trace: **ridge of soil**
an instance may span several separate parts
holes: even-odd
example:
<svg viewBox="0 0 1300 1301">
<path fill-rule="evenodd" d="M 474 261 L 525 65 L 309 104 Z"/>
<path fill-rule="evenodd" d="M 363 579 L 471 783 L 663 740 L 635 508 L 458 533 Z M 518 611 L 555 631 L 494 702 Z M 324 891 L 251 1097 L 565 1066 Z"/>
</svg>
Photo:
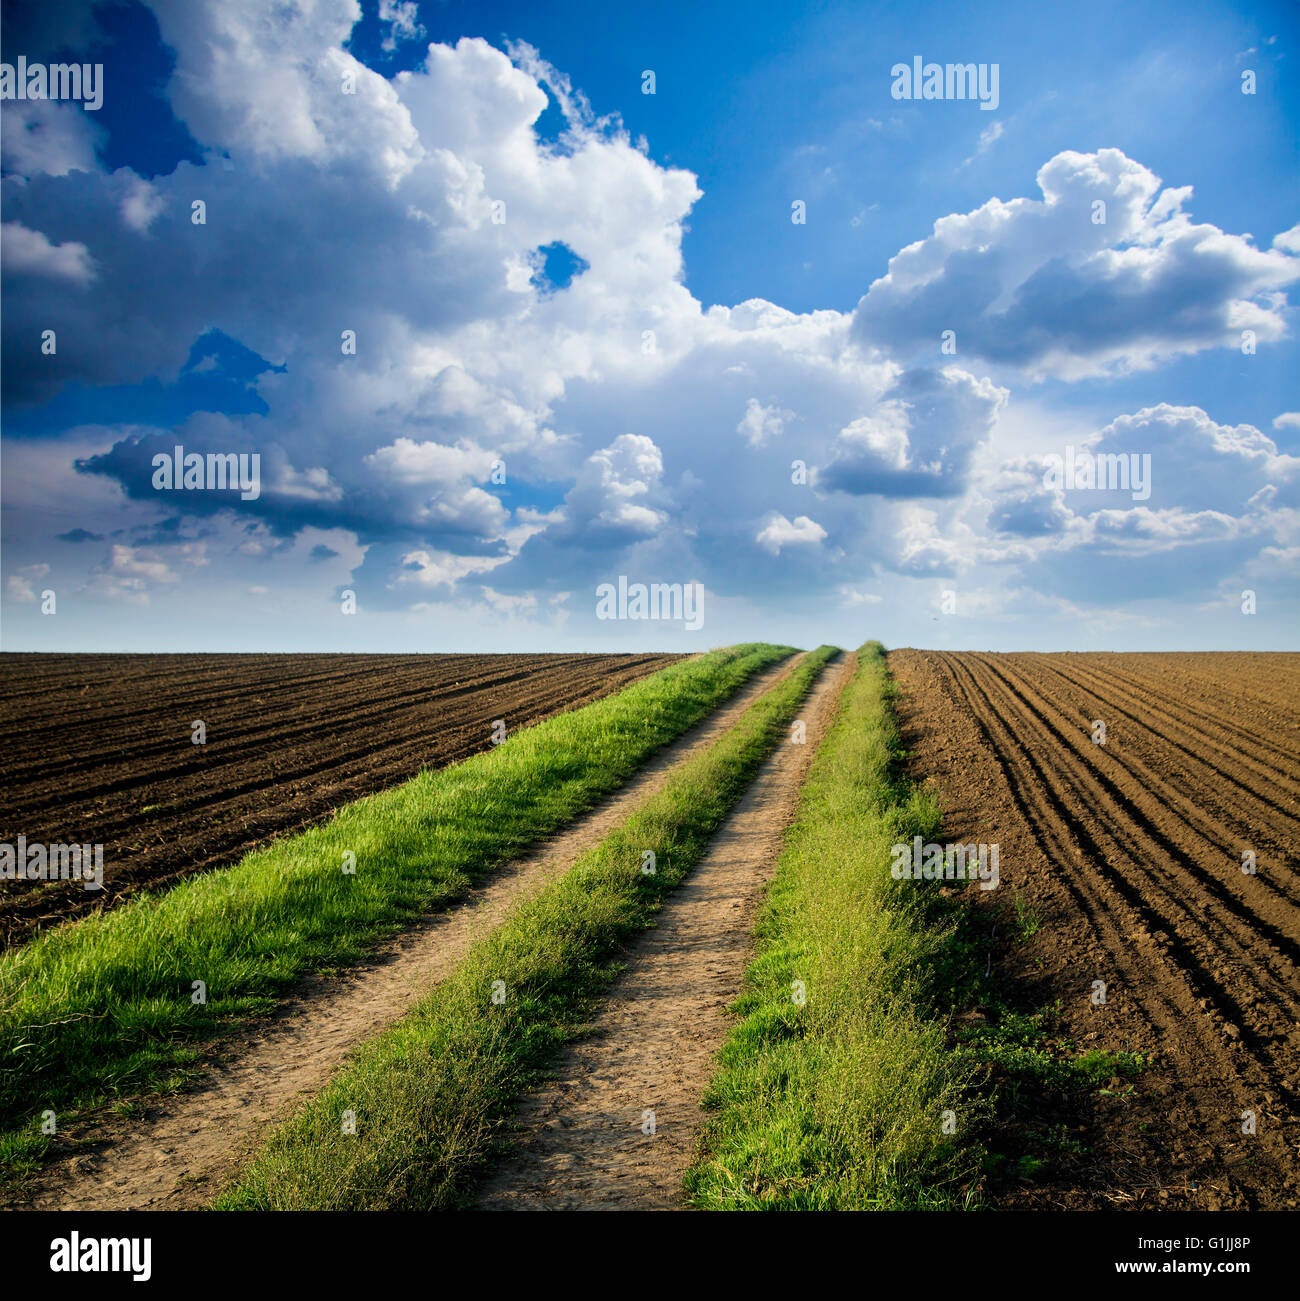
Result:
<svg viewBox="0 0 1300 1301">
<path fill-rule="evenodd" d="M 1141 654 L 980 654 L 908 650 L 890 652 L 911 776 L 936 788 L 944 810 L 944 841 L 1000 843 L 1000 889 L 962 894 L 989 940 L 989 961 L 1028 1011 L 1054 1005 L 1052 1029 L 1081 1049 L 1142 1052 L 1150 1062 L 1132 1081 L 1113 1080 L 1110 1092 L 1050 1103 L 1033 1125 L 1069 1133 L 1077 1155 L 1055 1158 L 1044 1175 L 995 1189 L 991 1201 L 1003 1207 L 1296 1208 L 1300 1196 L 1300 764 L 1300 655 L 1235 653 Z M 1041 922 L 1036 936 L 1012 942 L 1017 895 Z M 1091 1002 L 1094 979 L 1106 981 L 1105 1005 Z M 1256 874 L 1242 873 L 1242 853 L 1256 852 Z M 1095 720 L 1107 723 L 1104 746 L 1091 740 Z M 1245 1111 L 1255 1112 L 1256 1135 L 1241 1133 Z"/>
</svg>

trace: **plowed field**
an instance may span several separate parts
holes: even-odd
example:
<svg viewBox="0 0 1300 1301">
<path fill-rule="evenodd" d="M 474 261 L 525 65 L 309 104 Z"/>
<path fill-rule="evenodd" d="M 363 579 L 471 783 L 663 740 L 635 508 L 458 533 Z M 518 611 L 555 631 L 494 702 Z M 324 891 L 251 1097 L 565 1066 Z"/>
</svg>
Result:
<svg viewBox="0 0 1300 1301">
<path fill-rule="evenodd" d="M 510 731 L 616 691 L 680 657 L 665 655 L 26 655 L 0 655 L 0 754 L 4 754 L 4 782 L 0 805 L 0 841 L 103 843 L 105 889 L 89 893 L 77 882 L 0 882 L 0 940 L 17 944 L 39 925 L 118 903 L 133 891 L 228 863 L 254 845 L 322 819 L 340 804 L 489 748 L 493 720 L 503 719 Z M 191 742 L 193 721 L 206 724 L 206 744 Z"/>
<path fill-rule="evenodd" d="M 945 809 L 944 839 L 1001 843 L 1001 896 L 1021 896 L 1042 922 L 1028 946 L 993 945 L 999 964 L 1034 984 L 1038 1005 L 1060 1002 L 1059 1025 L 1079 1047 L 1142 1052 L 1154 1059 L 1120 1103 L 1106 1099 L 1078 1128 L 1091 1155 L 1052 1186 L 1005 1190 L 1004 1205 L 1297 1206 L 1300 1075 L 1300 656 L 1283 654 L 989 654 L 898 651 L 888 658 L 904 694 L 900 709 L 913 777 L 936 783 Z M 986 895 L 972 902 L 996 924 L 1000 902 Z M 1104 1006 L 1089 997 L 1096 979 L 1107 982 Z M 1105 744 L 1093 741 L 1096 722 L 1105 722 Z M 1254 853 L 1254 873 L 1242 871 L 1246 851 Z"/>
</svg>

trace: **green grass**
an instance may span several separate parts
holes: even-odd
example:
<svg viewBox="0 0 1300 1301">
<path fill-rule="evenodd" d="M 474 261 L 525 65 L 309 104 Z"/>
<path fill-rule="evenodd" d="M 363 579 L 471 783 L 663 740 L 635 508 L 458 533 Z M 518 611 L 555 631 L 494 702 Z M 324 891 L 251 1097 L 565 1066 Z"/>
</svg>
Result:
<svg viewBox="0 0 1300 1301">
<path fill-rule="evenodd" d="M 674 773 L 666 785 L 560 879 L 513 913 L 469 952 L 453 973 L 394 1027 L 362 1046 L 327 1087 L 271 1138 L 238 1182 L 216 1201 L 219 1209 L 432 1209 L 462 1205 L 487 1161 L 499 1150 L 520 1095 L 536 1083 L 563 1041 L 575 1036 L 615 973 L 628 941 L 651 924 L 662 900 L 705 854 L 709 840 L 765 761 L 787 735 L 787 726 L 834 648 L 822 647 L 752 705 L 729 732 Z M 656 874 L 642 873 L 643 850 L 656 852 Z M 493 982 L 503 982 L 504 1002 L 492 1002 Z M 344 1133 L 344 1113 L 355 1117 L 355 1133 Z"/>
<path fill-rule="evenodd" d="M 934 800 L 906 787 L 897 777 L 898 740 L 882 646 L 873 642 L 861 649 L 857 671 L 841 702 L 839 718 L 819 749 L 759 921 L 758 950 L 735 1008 L 741 1017 L 727 1039 L 704 1103 L 711 1113 L 686 1187 L 695 1207 L 718 1209 L 892 1209 L 970 1206 L 981 1160 L 968 1086 L 972 1067 L 953 1052 L 939 1002 L 961 1001 L 962 992 L 934 987 L 935 975 L 947 969 L 953 930 L 938 891 L 890 876 L 890 846 L 919 834 L 929 840 L 938 830 L 939 812 Z"/>
<path fill-rule="evenodd" d="M 1017 893 L 1014 900 L 1014 905 L 1016 916 L 1016 929 L 1021 941 L 1028 942 L 1037 934 L 1041 926 L 1041 922 L 1036 912 L 1023 896 Z"/>
<path fill-rule="evenodd" d="M 1054 1009 L 1022 1014 L 994 1004 L 995 1018 L 989 1024 L 965 1030 L 960 1038 L 962 1055 L 979 1064 L 990 1066 L 1002 1081 L 998 1088 L 1013 1110 L 1020 1096 L 1029 1088 L 1068 1093 L 1099 1089 L 1114 1077 L 1135 1077 L 1146 1063 L 1142 1053 L 1090 1050 L 1079 1052 L 1072 1040 L 1049 1037 L 1046 1021 Z"/>
<path fill-rule="evenodd" d="M 988 1019 L 985 1024 L 965 1028 L 959 1036 L 956 1052 L 975 1070 L 975 1083 L 987 1103 L 981 1114 L 986 1190 L 994 1202 L 1008 1184 L 1022 1184 L 1062 1177 L 1077 1185 L 1088 1168 L 1090 1149 L 1084 1141 L 1070 1135 L 1064 1115 L 1077 1127 L 1089 1119 L 1099 1096 L 1127 1097 L 1147 1062 L 1142 1053 L 1081 1050 L 1071 1039 L 1052 1032 L 1059 1015 L 1059 1005 L 1028 1012 L 1012 1010 L 993 986 L 981 999 Z"/>
<path fill-rule="evenodd" d="M 592 805 L 628 778 L 649 755 L 705 717 L 757 671 L 791 654 L 791 648 L 759 644 L 721 650 L 670 666 L 610 697 L 515 733 L 496 749 L 344 807 L 328 822 L 250 854 L 230 868 L 190 879 L 159 895 L 138 897 L 119 909 L 40 934 L 25 946 L 0 956 L 0 1160 L 19 1170 L 37 1159 L 49 1141 L 38 1131 L 41 1111 L 84 1107 L 110 1096 L 161 1086 L 195 1058 L 194 1041 L 211 1037 L 224 1023 L 269 1011 L 288 984 L 304 973 L 353 961 L 377 938 L 457 898 L 484 872 L 509 860 Z M 194 981 L 206 982 L 206 1003 L 194 1003 Z M 346 852 L 356 855 L 355 874 L 342 871 Z"/>
</svg>

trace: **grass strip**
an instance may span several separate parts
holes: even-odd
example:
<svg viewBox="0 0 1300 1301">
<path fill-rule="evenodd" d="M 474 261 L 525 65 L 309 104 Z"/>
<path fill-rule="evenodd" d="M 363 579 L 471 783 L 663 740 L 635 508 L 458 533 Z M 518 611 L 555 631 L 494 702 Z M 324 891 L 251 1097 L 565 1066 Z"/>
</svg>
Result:
<svg viewBox="0 0 1300 1301">
<path fill-rule="evenodd" d="M 225 1022 L 265 1012 L 297 976 L 356 959 L 368 943 L 461 896 L 482 873 L 508 861 L 591 806 L 627 779 L 651 754 L 699 722 L 758 671 L 791 654 L 790 648 L 751 643 L 676 663 L 612 696 L 520 730 L 495 749 L 342 807 L 330 821 L 250 853 L 230 868 L 191 878 L 160 894 L 142 894 L 118 909 L 40 934 L 22 948 L 0 955 L 0 1164 L 26 1169 L 48 1145 L 34 1118 L 169 1081 L 196 1056 L 194 1040 L 211 1037 Z"/>
<path fill-rule="evenodd" d="M 615 973 L 626 942 L 650 925 L 662 901 L 704 855 L 713 834 L 777 745 L 834 648 L 823 646 L 755 702 L 726 735 L 682 766 L 659 791 L 571 869 L 474 946 L 454 972 L 393 1027 L 362 1046 L 329 1084 L 292 1120 L 274 1134 L 237 1183 L 216 1200 L 218 1209 L 435 1209 L 463 1204 L 476 1176 L 501 1141 L 521 1095 L 533 1086 L 561 1043 L 577 1034 Z M 655 853 L 654 873 L 644 872 L 646 850 Z"/>
<path fill-rule="evenodd" d="M 948 969 L 953 932 L 934 886 L 890 877 L 891 846 L 920 835 L 929 841 L 939 829 L 939 808 L 932 797 L 910 788 L 898 774 L 899 741 L 883 647 L 871 641 L 859 651 L 856 674 L 841 699 L 839 717 L 819 748 L 758 923 L 759 949 L 735 1009 L 741 1016 L 725 1043 L 704 1104 L 712 1113 L 685 1185 L 694 1206 L 715 1209 L 926 1209 L 970 1206 L 978 1177 L 979 1151 L 962 1137 L 974 1131 L 965 1090 L 973 1067 L 952 1049 L 939 1001 L 951 1002 L 953 992 L 939 989 L 936 974 Z"/>
</svg>

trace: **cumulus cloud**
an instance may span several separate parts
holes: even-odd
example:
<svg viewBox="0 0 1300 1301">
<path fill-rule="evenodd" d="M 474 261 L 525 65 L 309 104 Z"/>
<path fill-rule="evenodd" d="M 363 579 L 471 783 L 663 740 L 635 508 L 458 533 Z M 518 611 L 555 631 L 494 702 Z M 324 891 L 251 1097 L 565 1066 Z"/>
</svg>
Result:
<svg viewBox="0 0 1300 1301">
<path fill-rule="evenodd" d="M 396 581 L 399 586 L 412 586 L 425 589 L 445 589 L 448 594 L 460 580 L 469 576 L 485 573 L 503 563 L 506 557 L 477 557 L 456 555 L 450 552 L 419 548 L 402 556 L 402 569 Z"/>
<path fill-rule="evenodd" d="M 642 435 L 622 434 L 609 446 L 592 454 L 579 470 L 574 486 L 567 495 L 561 517 L 548 530 L 548 539 L 558 543 L 600 550 L 621 547 L 653 537 L 666 524 L 668 512 L 652 504 L 663 475 L 662 453 L 652 439 Z"/>
<path fill-rule="evenodd" d="M 194 4 L 187 0 L 151 0 L 163 39 L 177 53 L 169 94 L 173 108 L 199 143 L 238 152 L 244 158 L 266 161 L 308 159 L 321 163 L 346 160 L 352 166 L 360 161 L 359 140 L 368 139 L 373 175 L 391 183 L 408 171 L 420 154 L 416 133 L 391 84 L 341 49 L 361 15 L 357 0 L 324 0 L 320 3 L 292 5 L 271 16 L 257 0 L 225 0 L 219 5 Z"/>
<path fill-rule="evenodd" d="M 168 99 L 205 154 L 151 180 L 102 166 L 67 104 L 37 125 L 62 143 L 45 166 L 20 142 L 5 193 L 4 312 L 6 404 L 30 407 L 77 385 L 176 384 L 197 338 L 218 329 L 262 358 L 255 415 L 197 411 L 173 427 L 94 427 L 66 457 L 101 493 L 92 512 L 51 525 L 89 575 L 91 594 L 142 602 L 220 575 L 279 602 L 291 581 L 323 602 L 346 580 L 366 609 L 472 605 L 492 618 L 582 618 L 581 594 L 609 570 L 661 581 L 703 580 L 720 600 L 830 599 L 866 605 L 880 575 L 943 576 L 983 565 L 1036 567 L 1074 548 L 1114 554 L 1220 547 L 1219 570 L 1295 544 L 1280 529 L 1295 482 L 1291 460 L 1250 426 L 1221 426 L 1196 409 L 1150 407 L 1097 432 L 1096 447 L 1145 446 L 1159 471 L 1144 515 L 1122 500 L 1079 500 L 1044 487 L 1034 458 L 999 456 L 995 436 L 1013 372 L 1072 377 L 1236 342 L 1241 328 L 1277 339 L 1300 240 L 1283 231 L 1268 252 L 1184 215 L 1190 197 L 1115 150 L 1056 156 L 1038 172 L 1043 198 L 1000 201 L 938 221 L 932 236 L 899 252 L 851 313 L 790 310 L 761 299 L 704 307 L 685 287 L 682 236 L 701 191 L 692 173 L 659 164 L 530 46 L 432 45 L 420 66 L 385 80 L 343 49 L 360 8 L 351 0 L 282 5 L 155 0 L 162 35 L 177 57 Z M 180 441 L 188 450 L 260 453 L 263 495 L 245 503 L 205 493 L 160 498 L 149 482 L 150 457 Z M 563 289 L 537 284 L 539 251 L 562 243 L 586 268 Z M 381 16 L 394 43 L 416 35 L 418 12 L 386 0 Z M 37 358 L 30 343 L 47 326 L 59 332 L 58 358 Z M 556 139 L 541 139 L 536 123 L 553 102 L 565 121 Z M 941 330 L 957 331 L 957 358 L 934 365 Z M 1106 224 L 1091 221 L 1095 199 L 1106 201 Z"/>
<path fill-rule="evenodd" d="M 399 43 L 417 39 L 425 34 L 425 30 L 418 20 L 418 6 L 415 0 L 379 0 L 379 8 L 378 15 L 380 22 L 388 25 L 388 30 L 381 44 L 386 51 L 394 51 Z"/>
<path fill-rule="evenodd" d="M 154 549 L 113 543 L 106 561 L 94 569 L 83 591 L 85 595 L 111 600 L 123 600 L 134 604 L 149 605 L 151 592 L 160 586 L 178 584 L 181 580 L 181 574 L 176 566 L 183 563 L 195 567 L 206 564 L 205 545 L 201 542 L 190 542 L 171 549 L 173 555 L 166 559 Z"/>
<path fill-rule="evenodd" d="M 447 486 L 471 476 L 485 477 L 490 471 L 495 458 L 483 449 L 464 444 L 447 445 L 428 440 L 418 442 L 406 437 L 400 437 L 392 443 L 378 449 L 365 458 L 366 462 L 394 481 L 405 484 Z"/>
<path fill-rule="evenodd" d="M 96 150 L 105 133 L 90 114 L 57 100 L 7 100 L 0 122 L 5 172 L 25 177 L 40 175 L 62 176 L 74 171 L 90 172 L 97 169 Z"/>
<path fill-rule="evenodd" d="M 1063 486 L 1049 471 L 1050 457 L 1061 457 L 1066 449 L 995 465 L 972 490 L 960 527 L 976 530 L 970 556 L 996 559 L 998 536 L 1008 539 L 1002 560 L 1015 559 L 1041 591 L 1076 601 L 1100 599 L 1120 605 L 1156 594 L 1168 597 L 1215 587 L 1286 545 L 1295 533 L 1300 503 L 1300 459 L 1279 452 L 1274 442 L 1252 425 L 1221 425 L 1200 408 L 1161 404 L 1120 416 L 1081 442 L 1075 453 L 1098 457 L 1146 457 L 1147 495 L 1140 501 L 1131 489 Z M 989 534 L 981 533 L 981 512 Z"/>
<path fill-rule="evenodd" d="M 831 490 L 886 496 L 952 496 L 964 491 L 971 454 L 988 436 L 1008 393 L 987 379 L 979 380 L 964 371 L 951 368 L 941 371 L 924 369 L 902 372 L 872 413 L 844 426 L 833 443 L 832 458 L 818 478 L 819 485 Z"/>
<path fill-rule="evenodd" d="M 826 530 L 808 516 L 798 516 L 793 521 L 779 514 L 769 519 L 755 538 L 760 546 L 774 554 L 778 554 L 785 547 L 806 547 L 819 545 L 827 536 Z"/>
<path fill-rule="evenodd" d="M 147 233 L 152 223 L 165 207 L 165 199 L 158 189 L 142 178 L 135 177 L 129 182 L 129 186 L 121 201 L 122 220 L 129 229 L 140 234 Z"/>
<path fill-rule="evenodd" d="M 38 600 L 35 586 L 50 573 L 50 566 L 44 562 L 23 567 L 8 577 L 6 588 L 8 599 L 13 602 L 25 604 L 33 604 Z"/>
<path fill-rule="evenodd" d="M 1293 254 L 1300 254 L 1300 222 L 1285 231 L 1280 233 L 1274 238 L 1272 247 Z"/>
<path fill-rule="evenodd" d="M 20 222 L 6 222 L 0 229 L 0 241 L 6 270 L 15 276 L 29 276 L 67 280 L 80 285 L 88 284 L 94 277 L 93 263 L 85 244 L 73 241 L 54 245 L 43 232 L 27 229 Z"/>
<path fill-rule="evenodd" d="M 1248 236 L 1231 235 L 1209 224 L 1197 224 L 1182 210 L 1191 198 L 1191 187 L 1161 189 L 1162 180 L 1115 148 L 1087 154 L 1067 150 L 1047 162 L 1036 175 L 1043 199 L 990 200 L 974 212 L 941 217 L 930 236 L 901 250 L 858 303 L 854 328 L 859 339 L 901 354 L 938 348 L 943 331 L 955 331 L 958 354 L 1022 369 L 1030 376 L 1072 377 L 1151 366 L 1155 360 L 1240 344 L 1242 330 L 1251 329 L 1262 343 L 1285 335 L 1284 303 L 1275 296 L 1300 275 L 1300 264 L 1285 241 L 1267 252 L 1254 247 Z"/>
<path fill-rule="evenodd" d="M 1219 425 L 1202 408 L 1161 404 L 1115 418 L 1080 448 L 1095 457 L 1149 458 L 1149 497 L 1142 500 L 1150 510 L 1223 511 L 1240 514 L 1261 490 L 1271 487 L 1282 499 L 1299 505 L 1294 490 L 1300 479 L 1300 458 L 1280 453 L 1274 441 L 1251 424 Z M 1092 511 L 1134 503 L 1131 490 L 1102 491 L 1101 487 L 1063 493 L 1073 511 Z"/>
<path fill-rule="evenodd" d="M 1059 536 L 1065 531 L 1070 515 L 1063 501 L 1064 494 L 1048 487 L 1044 482 L 1045 468 L 1041 462 L 1019 460 L 1001 466 L 986 487 L 990 502 L 988 521 L 990 528 L 998 533 L 1029 537 Z"/>
</svg>

